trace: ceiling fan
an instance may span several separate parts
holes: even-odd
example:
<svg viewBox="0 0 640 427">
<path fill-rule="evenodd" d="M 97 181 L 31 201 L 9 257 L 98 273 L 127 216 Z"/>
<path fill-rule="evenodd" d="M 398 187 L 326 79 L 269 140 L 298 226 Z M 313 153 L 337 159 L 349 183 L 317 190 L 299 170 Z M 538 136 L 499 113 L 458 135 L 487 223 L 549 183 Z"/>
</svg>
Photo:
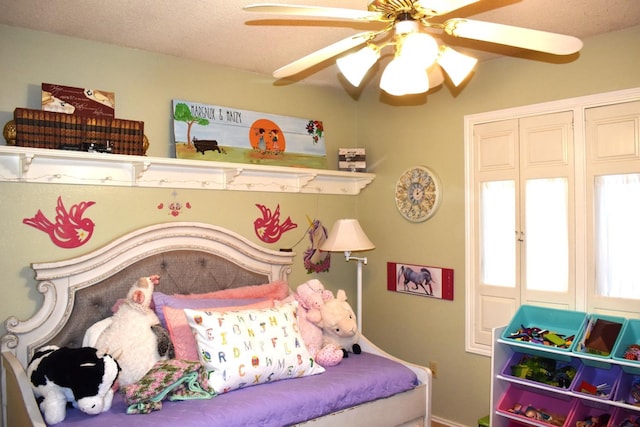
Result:
<svg viewBox="0 0 640 427">
<path fill-rule="evenodd" d="M 570 55 L 582 49 L 582 40 L 572 36 L 463 18 L 448 19 L 443 22 L 431 21 L 436 17 L 447 14 L 480 0 L 369 0 L 367 11 L 342 8 L 269 3 L 244 6 L 245 11 L 314 18 L 348 20 L 363 22 L 382 22 L 387 25 L 381 30 L 361 32 L 341 40 L 305 56 L 276 70 L 272 75 L 278 79 L 294 75 L 324 61 L 364 44 L 362 49 L 337 59 L 337 65 L 344 76 L 353 86 L 358 86 L 368 71 L 380 58 L 381 50 L 388 46 L 395 46 L 394 58 L 382 73 L 380 87 L 392 95 L 401 95 L 424 92 L 444 82 L 443 69 L 456 87 L 471 73 L 478 59 L 460 53 L 443 44 L 439 46 L 435 39 L 427 33 L 443 32 L 451 36 L 477 40 L 558 55 Z"/>
</svg>

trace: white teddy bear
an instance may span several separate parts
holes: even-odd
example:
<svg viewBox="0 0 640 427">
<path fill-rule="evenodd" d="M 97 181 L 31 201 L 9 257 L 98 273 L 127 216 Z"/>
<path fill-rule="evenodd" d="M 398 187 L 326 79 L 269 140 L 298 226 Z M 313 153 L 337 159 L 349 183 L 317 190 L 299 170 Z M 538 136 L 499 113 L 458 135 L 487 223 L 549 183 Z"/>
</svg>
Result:
<svg viewBox="0 0 640 427">
<path fill-rule="evenodd" d="M 174 358 L 174 351 L 168 333 L 160 324 L 158 317 L 150 307 L 154 287 L 159 284 L 159 275 L 140 278 L 131 288 L 126 298 L 112 317 L 103 321 L 104 330 L 98 334 L 94 346 L 100 351 L 107 352 L 114 355 L 119 363 L 121 370 L 119 382 L 122 387 L 139 381 L 158 361 Z M 85 335 L 85 343 L 91 344 L 91 339 L 87 340 Z"/>
</svg>

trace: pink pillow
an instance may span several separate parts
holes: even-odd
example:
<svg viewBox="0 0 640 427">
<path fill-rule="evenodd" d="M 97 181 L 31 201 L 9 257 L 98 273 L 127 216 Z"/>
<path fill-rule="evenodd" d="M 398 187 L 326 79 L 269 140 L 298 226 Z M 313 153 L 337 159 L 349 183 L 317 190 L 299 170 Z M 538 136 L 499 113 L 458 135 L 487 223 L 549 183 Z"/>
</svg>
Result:
<svg viewBox="0 0 640 427">
<path fill-rule="evenodd" d="M 196 294 L 188 294 L 184 295 L 174 294 L 173 297 L 180 298 L 185 298 L 189 299 L 194 298 L 238 299 L 257 298 L 284 300 L 289 294 L 289 287 L 287 281 L 279 280 L 266 284 L 245 286 L 236 288 L 228 289 L 206 293 Z"/>
<path fill-rule="evenodd" d="M 168 331 L 175 350 L 175 358 L 185 360 L 198 361 L 197 345 L 183 309 L 164 306 L 163 309 Z M 219 312 L 225 312 L 252 309 L 259 309 L 270 308 L 274 306 L 273 300 L 266 300 L 257 303 L 241 306 L 205 308 L 198 309 L 202 311 Z"/>
</svg>

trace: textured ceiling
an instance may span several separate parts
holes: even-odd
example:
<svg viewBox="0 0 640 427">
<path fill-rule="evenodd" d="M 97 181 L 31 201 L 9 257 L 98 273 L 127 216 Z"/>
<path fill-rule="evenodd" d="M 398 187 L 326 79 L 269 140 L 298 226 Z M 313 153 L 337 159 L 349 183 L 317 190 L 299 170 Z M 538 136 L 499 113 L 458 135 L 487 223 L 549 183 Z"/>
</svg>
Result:
<svg viewBox="0 0 640 427">
<path fill-rule="evenodd" d="M 241 6 L 265 2 L 246 0 L 186 0 L 0 0 L 0 23 L 182 57 L 262 74 L 269 75 L 276 69 L 318 49 L 357 32 L 378 28 L 379 24 L 340 21 L 296 19 L 243 11 Z M 482 0 L 444 17 L 470 18 L 566 34 L 583 38 L 640 24 L 640 0 Z M 499 55 L 515 55 L 534 58 L 530 52 L 505 48 L 498 45 L 448 38 L 446 43 L 486 61 Z M 293 77 L 306 83 L 339 86 L 344 84 L 332 59 Z M 366 10 L 366 0 L 273 0 L 272 3 L 282 3 L 339 7 Z"/>
</svg>

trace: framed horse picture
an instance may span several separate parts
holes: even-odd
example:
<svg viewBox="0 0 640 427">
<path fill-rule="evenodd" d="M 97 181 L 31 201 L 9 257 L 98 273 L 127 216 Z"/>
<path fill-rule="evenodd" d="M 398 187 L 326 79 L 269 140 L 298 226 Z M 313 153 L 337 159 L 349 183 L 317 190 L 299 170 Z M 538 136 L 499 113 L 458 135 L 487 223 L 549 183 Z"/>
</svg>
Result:
<svg viewBox="0 0 640 427">
<path fill-rule="evenodd" d="M 387 262 L 387 289 L 390 291 L 446 300 L 453 300 L 454 295 L 453 288 L 453 281 L 454 273 L 453 269 L 401 263 Z"/>
</svg>

